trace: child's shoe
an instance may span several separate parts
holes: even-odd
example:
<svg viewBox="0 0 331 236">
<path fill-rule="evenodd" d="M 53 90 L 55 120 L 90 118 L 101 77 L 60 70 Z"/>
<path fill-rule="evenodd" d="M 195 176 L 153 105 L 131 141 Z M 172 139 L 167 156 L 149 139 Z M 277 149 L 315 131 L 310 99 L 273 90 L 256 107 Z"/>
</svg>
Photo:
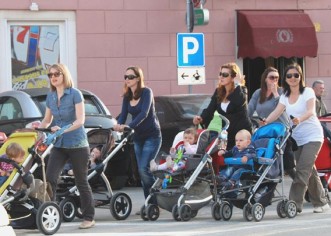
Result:
<svg viewBox="0 0 331 236">
<path fill-rule="evenodd" d="M 166 159 L 166 163 L 167 169 L 172 169 L 172 168 L 174 164 L 173 160 L 172 160 L 171 156 L 167 156 Z"/>
<path fill-rule="evenodd" d="M 221 185 L 223 188 L 223 190 L 230 190 L 234 188 L 234 183 L 233 182 L 229 180 L 229 181 L 222 182 Z"/>
<path fill-rule="evenodd" d="M 155 161 L 156 160 L 151 160 L 150 163 L 150 171 L 153 172 L 157 171 L 158 170 L 158 166 Z"/>
</svg>

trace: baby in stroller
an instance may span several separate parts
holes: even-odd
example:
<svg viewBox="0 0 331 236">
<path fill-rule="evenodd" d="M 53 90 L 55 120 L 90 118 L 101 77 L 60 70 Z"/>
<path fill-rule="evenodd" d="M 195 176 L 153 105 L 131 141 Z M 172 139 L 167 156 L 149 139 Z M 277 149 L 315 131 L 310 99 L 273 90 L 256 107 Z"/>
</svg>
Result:
<svg viewBox="0 0 331 236">
<path fill-rule="evenodd" d="M 101 155 L 101 153 L 103 145 L 96 145 L 98 146 L 93 147 L 90 152 L 90 157 L 88 166 L 90 170 L 91 169 L 95 168 L 98 164 L 102 162 Z M 74 175 L 71 162 L 69 160 L 65 165 L 62 172 L 62 175 L 67 175 L 72 176 Z"/>
<path fill-rule="evenodd" d="M 0 158 L 0 186 L 5 182 L 12 172 L 14 168 L 13 164 L 10 162 L 14 162 L 18 164 L 22 163 L 24 161 L 25 153 L 24 149 L 23 148 L 20 144 L 13 142 L 8 145 L 6 149 L 6 154 L 1 155 Z"/>
<path fill-rule="evenodd" d="M 221 170 L 218 179 L 219 183 L 223 190 L 233 189 L 235 186 L 239 186 L 239 181 L 242 173 L 252 169 L 251 165 L 246 165 L 250 160 L 254 160 L 256 157 L 256 151 L 254 147 L 251 142 L 251 135 L 248 130 L 243 129 L 238 131 L 235 137 L 235 141 L 236 145 L 230 150 L 226 151 L 222 148 L 219 150 L 218 155 L 223 155 L 224 158 L 230 157 L 233 158 L 237 158 L 241 160 L 242 165 L 231 165 Z"/>
<path fill-rule="evenodd" d="M 185 169 L 185 161 L 182 157 L 184 153 L 187 154 L 196 154 L 197 150 L 197 144 L 198 134 L 196 129 L 194 128 L 187 128 L 182 134 L 182 132 L 178 134 L 181 140 L 178 144 L 177 139 L 176 137 L 173 144 L 173 145 L 170 149 L 170 155 L 167 156 L 165 162 L 161 164 L 157 165 L 154 159 L 150 163 L 150 171 L 153 172 L 159 170 L 167 170 L 171 172 L 181 169 Z"/>
</svg>

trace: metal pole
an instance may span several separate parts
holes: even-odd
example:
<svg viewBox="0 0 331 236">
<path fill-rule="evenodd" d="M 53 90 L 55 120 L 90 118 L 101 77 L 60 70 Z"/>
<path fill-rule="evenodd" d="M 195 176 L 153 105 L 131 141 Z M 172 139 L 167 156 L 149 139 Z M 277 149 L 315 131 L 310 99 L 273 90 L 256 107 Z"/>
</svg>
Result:
<svg viewBox="0 0 331 236">
<path fill-rule="evenodd" d="M 189 33 L 193 32 L 194 26 L 194 9 L 192 0 L 187 0 L 187 9 L 186 20 L 187 30 Z M 188 93 L 191 94 L 192 92 L 192 85 L 188 85 Z"/>
</svg>

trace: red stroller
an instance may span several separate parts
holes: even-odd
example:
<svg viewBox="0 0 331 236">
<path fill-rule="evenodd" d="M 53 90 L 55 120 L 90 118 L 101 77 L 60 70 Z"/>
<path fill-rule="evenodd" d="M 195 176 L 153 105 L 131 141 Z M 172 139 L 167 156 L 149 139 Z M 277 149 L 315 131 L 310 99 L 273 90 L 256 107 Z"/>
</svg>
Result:
<svg viewBox="0 0 331 236">
<path fill-rule="evenodd" d="M 328 129 L 327 124 L 331 124 L 331 113 L 328 113 L 323 116 L 318 118 L 321 122 L 323 128 L 324 134 L 324 141 L 315 163 L 317 171 L 318 171 L 321 178 L 322 183 L 326 190 L 331 191 L 331 132 L 329 128 Z"/>
</svg>

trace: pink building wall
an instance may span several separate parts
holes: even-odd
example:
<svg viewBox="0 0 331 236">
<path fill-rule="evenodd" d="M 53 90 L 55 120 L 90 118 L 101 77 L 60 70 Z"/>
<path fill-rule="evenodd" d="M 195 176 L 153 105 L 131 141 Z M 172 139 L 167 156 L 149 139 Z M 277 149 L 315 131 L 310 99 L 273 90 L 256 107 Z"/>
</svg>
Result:
<svg viewBox="0 0 331 236">
<path fill-rule="evenodd" d="M 186 0 L 59 0 L 55 1 L 43 0 L 33 0 L 39 7 L 39 11 L 55 10 L 76 12 L 77 46 L 77 59 L 78 87 L 90 90 L 98 95 L 102 99 L 113 114 L 117 115 L 120 111 L 124 69 L 131 65 L 137 65 L 142 67 L 146 78 L 146 84 L 153 89 L 155 95 L 179 93 L 189 93 L 189 86 L 177 86 L 176 33 L 187 32 L 185 21 L 186 7 Z M 306 72 L 308 86 L 316 79 L 323 79 L 326 83 L 327 92 L 325 98 L 327 105 L 331 110 L 331 94 L 328 90 L 331 86 L 331 26 L 329 18 L 331 11 L 331 0 L 277 0 L 207 0 L 205 6 L 210 12 L 210 21 L 208 25 L 195 27 L 194 32 L 201 32 L 205 34 L 206 68 L 207 85 L 196 85 L 191 87 L 192 93 L 212 93 L 216 84 L 219 65 L 229 61 L 236 61 L 235 46 L 236 42 L 235 35 L 236 26 L 235 21 L 236 10 L 241 9 L 277 10 L 284 9 L 300 9 L 305 11 L 311 18 L 314 23 L 320 26 L 317 36 L 319 46 L 317 58 L 306 58 Z M 31 0 L 0 0 L 0 10 L 28 10 L 31 3 Z"/>
</svg>

